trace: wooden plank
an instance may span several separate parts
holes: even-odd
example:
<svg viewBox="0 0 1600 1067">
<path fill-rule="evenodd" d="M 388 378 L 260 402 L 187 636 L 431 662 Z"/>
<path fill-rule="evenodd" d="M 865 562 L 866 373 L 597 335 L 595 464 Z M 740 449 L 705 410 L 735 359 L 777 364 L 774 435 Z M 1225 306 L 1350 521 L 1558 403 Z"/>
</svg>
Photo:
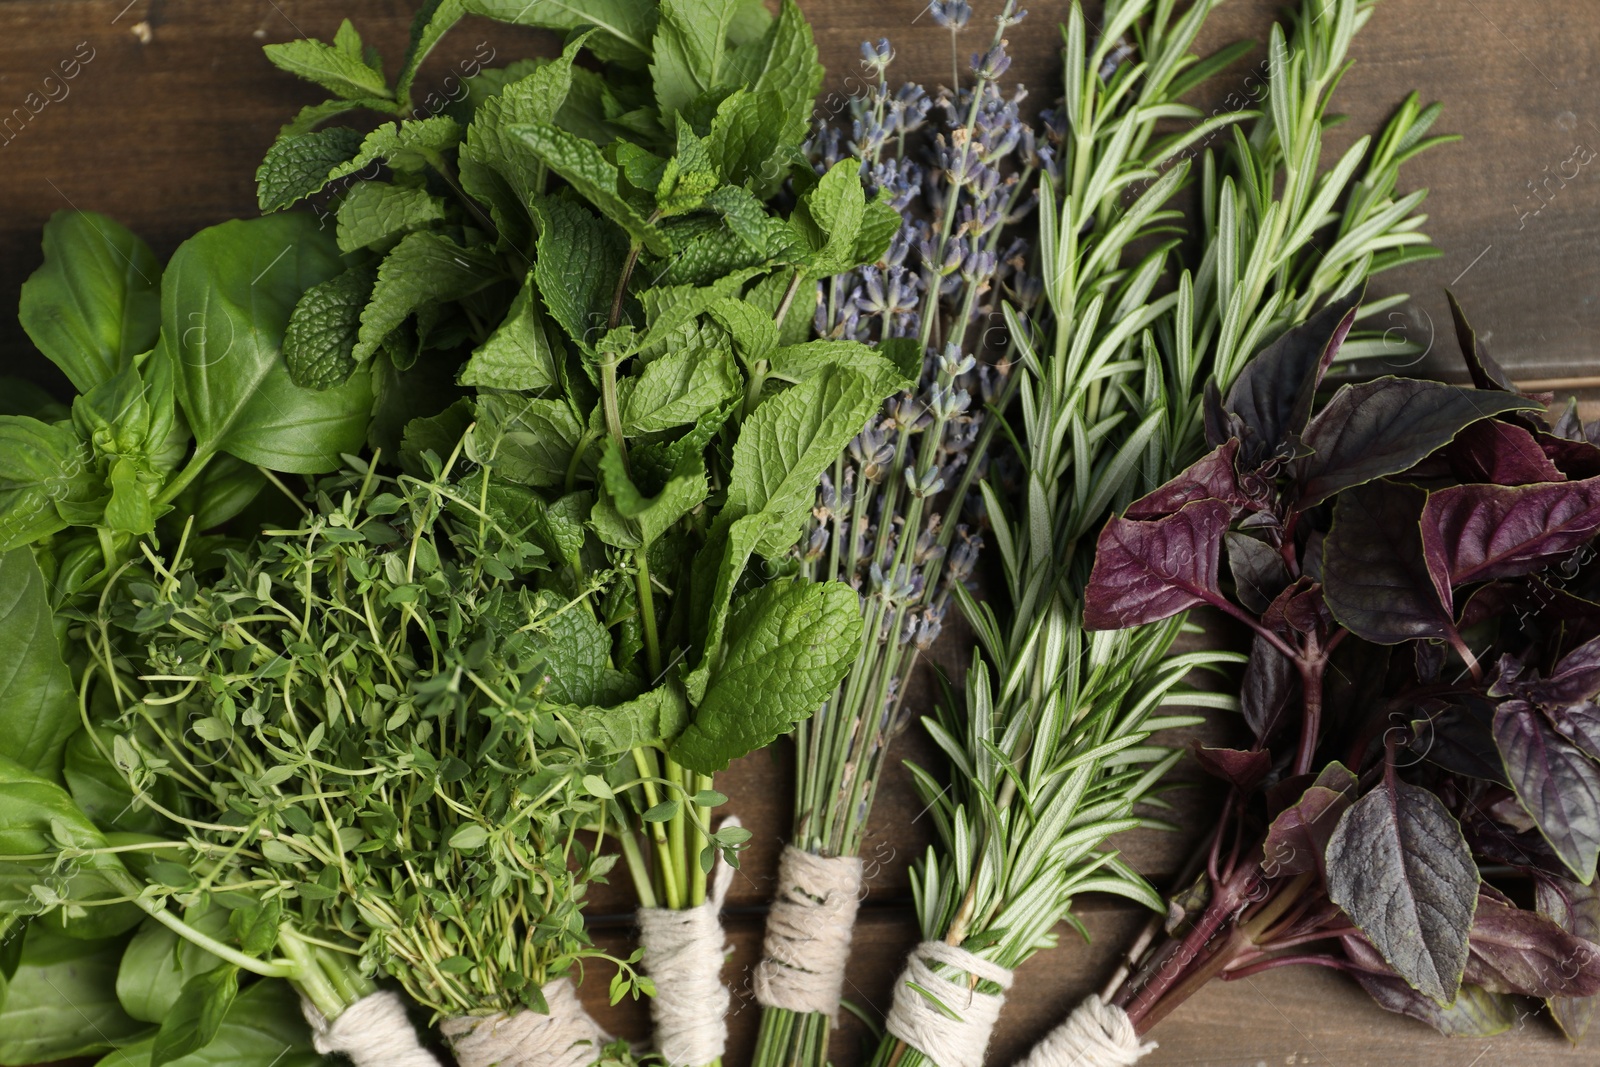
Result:
<svg viewBox="0 0 1600 1067">
<path fill-rule="evenodd" d="M 1600 149 L 1600 7 L 1559 0 L 1507 6 L 1474 0 L 1385 0 L 1354 45 L 1355 64 L 1337 99 L 1352 122 L 1329 139 L 1334 152 L 1374 128 L 1411 89 L 1447 104 L 1440 130 L 1466 131 L 1468 142 L 1428 153 L 1407 167 L 1405 187 L 1431 187 L 1429 230 L 1444 257 L 1378 280 L 1374 295 L 1407 290 L 1417 298 L 1388 321 L 1399 338 L 1441 341 L 1422 368 L 1452 372 L 1453 348 L 1441 289 L 1453 284 L 1499 357 L 1523 377 L 1584 377 L 1599 370 L 1594 355 L 1600 316 L 1600 166 L 1570 164 L 1575 147 Z M 404 0 L 52 0 L 0 2 L 0 304 L 14 308 L 19 284 L 39 263 L 38 231 L 51 212 L 71 205 L 108 212 L 143 234 L 163 257 L 199 227 L 254 211 L 254 170 L 279 125 L 317 94 L 264 62 L 259 45 L 305 35 L 328 37 L 346 16 L 392 61 L 400 53 L 414 5 Z M 1490 1042 L 1447 1042 L 1420 1024 L 1383 1013 L 1341 976 L 1301 968 L 1207 989 L 1162 1025 L 1153 1064 L 1496 1064 L 1594 1062 L 1593 1052 L 1571 1051 L 1542 1018 L 1524 1018 L 1512 1035 Z M 999 5 L 983 1 L 971 34 L 956 44 L 924 14 L 925 0 L 803 0 L 830 72 L 819 109 L 836 114 L 863 88 L 856 51 L 860 40 L 889 36 L 899 51 L 894 77 L 946 84 L 986 32 L 981 22 Z M 917 938 L 906 904 L 906 868 L 932 838 L 906 774 L 896 764 L 885 779 L 869 833 L 870 893 L 850 969 L 850 994 L 872 1012 L 883 1009 L 904 952 Z M 759 944 L 760 910 L 787 827 L 791 774 L 781 749 L 744 759 L 720 779 L 755 836 L 735 892 L 729 923 L 734 955 L 725 973 L 737 991 L 729 1064 L 748 1062 L 757 1017 L 745 984 Z M 1022 967 L 993 1048 L 992 1063 L 1012 1062 L 1106 974 L 1119 947 L 1142 920 L 1131 908 L 1090 901 L 1082 909 L 1094 946 L 1063 930 L 1062 946 Z M 437 86 L 488 43 L 502 60 L 554 50 L 550 37 L 470 20 L 452 34 L 426 67 L 421 84 Z M 1006 80 L 1029 84 L 1034 107 L 1054 97 L 1057 5 L 1038 6 L 1012 39 L 1015 63 Z M 1229 0 L 1202 39 L 1207 49 L 1244 37 L 1262 42 L 1282 0 Z M 1156 878 L 1175 868 L 1184 849 L 1182 838 L 1143 836 L 1124 843 L 1132 863 Z M 585 995 L 609 1024 L 636 1038 L 647 1034 L 642 1004 L 604 1009 L 605 968 L 593 968 Z M 0 331 L 8 372 L 53 382 L 7 315 Z M 1205 109 L 1236 106 L 1261 49 L 1197 96 Z M 595 917 L 616 917 L 601 942 L 624 949 L 628 896 L 617 886 L 594 899 Z M 862 1063 L 866 1029 L 848 1017 L 833 1042 L 837 1063 Z M 913 727 L 899 745 L 899 756 L 936 766 L 932 748 Z M 1180 819 L 1197 827 L 1211 811 L 1204 792 L 1183 796 Z M 912 702 L 920 713 L 932 709 L 926 686 Z M 944 656 L 964 659 L 957 641 L 945 642 Z"/>
</svg>

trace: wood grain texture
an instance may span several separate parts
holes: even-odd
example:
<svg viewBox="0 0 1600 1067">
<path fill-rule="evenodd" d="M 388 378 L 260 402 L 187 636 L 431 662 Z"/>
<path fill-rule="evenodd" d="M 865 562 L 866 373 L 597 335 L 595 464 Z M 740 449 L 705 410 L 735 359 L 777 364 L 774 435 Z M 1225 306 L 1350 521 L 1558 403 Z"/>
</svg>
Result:
<svg viewBox="0 0 1600 1067">
<path fill-rule="evenodd" d="M 1577 146 L 1600 150 L 1600 6 L 1589 0 L 1386 0 L 1359 38 L 1336 106 L 1352 120 L 1330 136 L 1332 152 L 1372 129 L 1412 90 L 1447 104 L 1439 130 L 1467 133 L 1465 142 L 1430 152 L 1407 167 L 1403 187 L 1430 187 L 1428 227 L 1443 257 L 1379 279 L 1374 293 L 1411 292 L 1415 298 L 1386 324 L 1411 341 L 1440 340 L 1422 368 L 1453 374 L 1454 349 L 1442 288 L 1452 284 L 1499 358 L 1525 379 L 1600 373 L 1600 160 L 1554 180 Z M 393 0 L 0 0 L 0 306 L 14 307 L 21 282 L 39 264 L 39 229 L 53 211 L 73 206 L 107 212 L 145 236 L 162 257 L 199 227 L 254 212 L 254 169 L 279 126 L 316 94 L 263 60 L 260 45 L 306 35 L 328 38 L 346 16 L 392 61 L 400 53 L 415 3 Z M 1546 1020 L 1530 1014 L 1510 1035 L 1484 1042 L 1449 1041 L 1416 1023 L 1382 1012 L 1338 974 L 1297 968 L 1207 989 L 1160 1026 L 1154 1064 L 1329 1064 L 1338 1067 L 1400 1063 L 1446 1067 L 1597 1062 L 1600 1052 L 1571 1049 Z M 931 840 L 906 774 L 897 766 L 883 786 L 868 839 L 869 889 L 850 970 L 850 995 L 871 1015 L 884 1007 L 905 950 L 917 939 L 907 908 L 906 869 Z M 757 1017 L 746 983 L 759 943 L 762 906 L 787 826 L 792 777 L 781 747 L 738 762 L 721 780 L 755 837 L 733 896 L 728 925 L 735 952 L 725 975 L 738 991 L 729 1067 L 748 1062 Z M 829 72 L 820 108 L 837 112 L 861 86 L 857 48 L 862 39 L 889 36 L 899 51 L 894 77 L 948 85 L 953 69 L 952 41 L 922 12 L 925 0 L 804 0 Z M 1023 967 L 993 1046 L 992 1063 L 1011 1063 L 1105 974 L 1142 916 L 1124 906 L 1089 900 L 1081 908 L 1093 945 L 1063 929 L 1063 946 Z M 469 19 L 431 57 L 419 84 L 436 86 L 486 41 L 503 60 L 555 51 L 550 38 Z M 1016 60 L 1007 80 L 1027 83 L 1038 105 L 1055 96 L 1058 2 L 1038 3 L 1011 43 Z M 1264 41 L 1279 0 L 1230 0 L 1210 22 L 1202 42 L 1206 51 L 1240 38 Z M 55 384 L 8 314 L 0 328 L 0 370 Z M 1181 838 L 1142 836 L 1125 843 L 1131 862 L 1157 879 L 1178 866 Z M 602 1008 L 606 973 L 591 972 L 587 995 L 607 1024 L 635 1038 L 647 1036 L 642 1005 Z M 602 941 L 625 945 L 627 897 L 616 887 L 593 902 Z M 1197 95 L 1204 108 L 1227 107 L 1265 50 L 1260 49 Z M 836 1035 L 834 1053 L 840 1065 L 860 1063 L 867 1030 L 852 1019 Z M 962 71 L 997 1 L 978 0 L 974 31 L 956 49 Z M 1204 822 L 1210 803 L 1204 790 L 1183 795 L 1179 816 L 1189 826 Z M 935 765 L 930 746 L 912 731 L 900 755 Z M 65 81 L 60 64 L 76 59 L 77 73 Z M 944 655 L 959 661 L 965 653 L 946 641 Z"/>
</svg>

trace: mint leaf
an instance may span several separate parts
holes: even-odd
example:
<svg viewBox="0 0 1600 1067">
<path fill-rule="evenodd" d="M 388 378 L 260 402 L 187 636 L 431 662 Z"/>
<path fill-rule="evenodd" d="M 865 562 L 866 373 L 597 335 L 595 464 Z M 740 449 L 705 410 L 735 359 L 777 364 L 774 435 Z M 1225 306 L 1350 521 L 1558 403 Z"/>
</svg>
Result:
<svg viewBox="0 0 1600 1067">
<path fill-rule="evenodd" d="M 646 497 L 634 484 L 629 476 L 620 451 L 613 442 L 609 442 L 598 465 L 606 495 L 596 506 L 592 518 L 603 541 L 616 547 L 632 549 L 652 545 L 679 519 L 705 500 L 710 490 L 702 461 L 696 469 L 671 478 L 655 497 Z"/>
<path fill-rule="evenodd" d="M 263 49 L 270 61 L 279 68 L 320 85 L 339 96 L 349 99 L 377 98 L 384 99 L 390 96 L 385 79 L 359 58 L 353 57 L 344 49 L 328 45 L 314 39 L 303 39 L 279 44 L 266 45 Z"/>
<path fill-rule="evenodd" d="M 509 127 L 537 122 L 553 122 L 572 86 L 573 61 L 591 34 L 586 33 L 568 43 L 559 57 L 540 66 L 531 73 L 507 85 L 477 108 L 458 159 L 462 188 L 488 205 L 502 238 L 526 248 L 526 206 L 543 190 L 543 176 L 539 161 L 523 142 L 504 133 Z"/>
<path fill-rule="evenodd" d="M 843 367 L 860 373 L 868 379 L 871 391 L 888 396 L 912 386 L 915 382 L 899 366 L 867 345 L 851 341 L 817 340 L 801 344 L 784 346 L 768 354 L 769 375 L 794 383 L 806 381 L 829 367 Z"/>
<path fill-rule="evenodd" d="M 727 50 L 727 36 L 739 7 L 738 0 L 662 0 L 660 20 L 653 43 L 653 60 L 650 69 L 654 82 L 655 97 L 663 123 L 670 130 L 670 118 L 703 93 L 722 84 L 720 79 Z"/>
<path fill-rule="evenodd" d="M 595 755 L 612 755 L 675 736 L 683 729 L 688 709 L 682 692 L 671 682 L 632 699 L 609 707 L 591 705 L 562 709 L 564 716 L 576 726 L 582 739 Z"/>
<path fill-rule="evenodd" d="M 657 5 L 654 0 L 484 0 L 463 0 L 466 11 L 513 24 L 566 31 L 587 26 L 598 27 L 602 32 L 590 46 L 601 59 L 641 62 L 651 54 L 651 39 L 656 27 Z"/>
<path fill-rule="evenodd" d="M 345 127 L 334 127 L 327 130 L 281 134 L 268 151 L 256 173 L 258 204 L 263 213 L 282 210 L 320 191 L 330 181 L 332 170 L 349 162 L 361 148 L 362 136 L 358 131 Z"/>
<path fill-rule="evenodd" d="M 802 517 L 810 507 L 821 474 L 866 423 L 889 392 L 858 371 L 831 365 L 810 379 L 763 402 L 744 422 L 733 452 L 733 465 L 723 519 L 766 513 L 773 523 L 755 546 L 769 558 L 780 555 L 794 544 Z"/>
<path fill-rule="evenodd" d="M 606 328 L 613 291 L 626 251 L 614 230 L 580 204 L 566 198 L 544 197 L 533 202 L 539 229 L 534 281 L 547 310 L 573 340 L 590 349 L 594 338 Z"/>
<path fill-rule="evenodd" d="M 423 189 L 373 181 L 353 183 L 340 202 L 337 213 L 337 240 L 341 251 L 349 252 L 364 248 L 445 218 L 444 201 Z"/>
<path fill-rule="evenodd" d="M 782 104 L 785 117 L 781 127 L 782 140 L 794 144 L 805 138 L 814 102 L 822 84 L 824 70 L 818 59 L 811 28 L 794 0 L 783 0 L 778 16 L 761 39 L 736 48 L 730 57 L 727 83 L 746 86 L 754 93 L 774 93 Z M 781 174 L 763 176 L 763 184 L 754 188 L 765 197 L 783 179 Z"/>
<path fill-rule="evenodd" d="M 352 353 L 357 340 L 362 312 L 373 290 L 375 272 L 369 268 L 354 268 L 308 289 L 295 306 L 285 330 L 283 352 L 291 380 L 305 388 L 321 390 L 340 384 L 350 377 L 358 365 Z"/>
<path fill-rule="evenodd" d="M 64 745 L 81 724 L 74 687 L 53 627 L 53 613 L 44 578 L 30 550 L 24 546 L 0 554 L 0 642 L 7 652 L 0 666 L 0 705 L 7 709 L 0 719 L 0 750 L 29 771 L 59 783 Z"/>
<path fill-rule="evenodd" d="M 650 362 L 633 382 L 622 404 L 622 420 L 625 434 L 631 436 L 659 431 L 694 422 L 740 392 L 743 384 L 733 364 L 731 349 L 718 330 L 703 327 L 691 335 L 684 346 Z"/>
<path fill-rule="evenodd" d="M 779 148 L 788 143 L 785 136 L 786 116 L 784 100 L 774 91 L 747 91 L 742 89 L 736 91 L 720 104 L 711 124 L 708 140 L 709 154 L 724 180 L 735 186 L 764 191 L 785 172 L 779 162 Z"/>
<path fill-rule="evenodd" d="M 418 69 L 440 40 L 465 14 L 460 0 L 425 0 L 414 17 L 411 29 L 410 42 L 402 59 L 401 69 L 394 96 L 399 100 L 409 102 L 411 87 Z M 359 36 L 356 40 L 359 47 Z"/>
<path fill-rule="evenodd" d="M 866 203 L 861 223 L 852 251 L 852 266 L 875 263 L 882 259 L 902 224 L 901 217 L 891 204 L 887 189 L 880 188 L 872 200 Z"/>
<path fill-rule="evenodd" d="M 742 300 L 724 299 L 711 306 L 709 310 L 714 319 L 730 332 L 743 363 L 748 367 L 758 360 L 766 357 L 778 345 L 778 328 L 770 315 Z"/>
<path fill-rule="evenodd" d="M 669 251 L 666 239 L 658 227 L 641 214 L 621 193 L 618 185 L 619 171 L 604 156 L 593 142 L 547 123 L 514 126 L 506 130 L 507 136 L 521 139 L 541 162 L 565 180 L 607 218 L 623 228 L 628 235 L 656 255 L 666 255 Z"/>
<path fill-rule="evenodd" d="M 724 769 L 731 760 L 768 744 L 816 711 L 854 661 L 863 635 L 858 595 L 843 583 L 788 580 L 770 583 L 740 597 L 727 624 L 731 636 L 721 663 L 711 672 L 710 681 L 689 725 L 670 748 L 672 758 L 687 768 L 708 774 Z"/>
<path fill-rule="evenodd" d="M 548 333 L 548 326 L 533 292 L 533 276 L 531 272 L 514 299 L 505 319 L 488 339 L 475 350 L 458 378 L 460 384 L 484 388 L 523 391 L 538 391 L 556 385 L 558 352 Z"/>
<path fill-rule="evenodd" d="M 498 258 L 486 249 L 465 249 L 440 233 L 418 232 L 407 235 L 381 262 L 369 302 L 361 313 L 360 335 L 351 355 L 358 364 L 370 358 L 379 345 L 412 314 L 428 304 L 462 299 L 503 277 Z"/>
<path fill-rule="evenodd" d="M 814 310 L 820 296 L 820 289 L 816 281 L 803 281 L 779 327 L 779 345 L 802 344 L 810 337 Z M 775 317 L 787 293 L 792 277 L 788 272 L 772 273 L 760 281 L 744 294 L 743 299 L 770 317 Z M 918 366 L 922 362 L 919 350 L 915 355 Z"/>
<path fill-rule="evenodd" d="M 459 144 L 462 132 L 458 123 L 446 114 L 383 124 L 365 136 L 356 155 L 330 172 L 328 180 L 335 180 L 357 174 L 368 169 L 373 163 L 381 161 L 397 171 L 419 171 L 436 161 L 440 153 Z"/>
<path fill-rule="evenodd" d="M 483 393 L 477 399 L 478 425 L 468 439 L 467 454 L 473 461 L 492 466 L 497 474 L 513 482 L 542 487 L 562 484 L 583 429 L 566 404 L 557 400 L 527 399 L 500 393 Z"/>
<path fill-rule="evenodd" d="M 811 255 L 806 258 L 807 273 L 816 278 L 839 273 L 856 265 L 854 253 L 866 213 L 865 196 L 859 175 L 859 162 L 853 159 L 843 159 L 834 165 L 810 192 L 803 195 L 792 218 L 810 245 Z"/>
<path fill-rule="evenodd" d="M 636 352 L 648 356 L 664 349 L 670 339 L 674 339 L 686 324 L 691 323 L 714 304 L 735 295 L 750 278 L 761 272 L 758 268 L 747 268 L 714 279 L 707 286 L 675 285 L 659 286 L 639 292 L 637 296 L 644 309 L 647 326 Z"/>
</svg>

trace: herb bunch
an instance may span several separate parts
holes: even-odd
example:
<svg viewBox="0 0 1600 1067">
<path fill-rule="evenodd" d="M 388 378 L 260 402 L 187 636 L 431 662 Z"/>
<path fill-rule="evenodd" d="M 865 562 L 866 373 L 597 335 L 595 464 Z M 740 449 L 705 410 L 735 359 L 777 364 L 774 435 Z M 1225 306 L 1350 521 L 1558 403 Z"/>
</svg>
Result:
<svg viewBox="0 0 1600 1067">
<path fill-rule="evenodd" d="M 1150 622 L 1195 603 L 1212 603 L 1247 624 L 1255 636 L 1241 707 L 1255 739 L 1248 749 L 1199 749 L 1201 765 L 1231 785 L 1203 870 L 1170 936 L 1143 955 L 1115 995 L 1144 1032 L 1205 983 L 1304 962 L 1350 972 L 1379 1004 L 1459 1035 L 1500 1032 L 1516 1018 L 1511 995 L 1546 997 L 1575 1038 L 1588 1022 L 1586 999 L 1600 992 L 1600 948 L 1590 942 L 1599 778 L 1584 723 L 1597 686 L 1591 681 L 1595 616 L 1584 594 L 1550 584 L 1584 574 L 1594 536 L 1594 447 L 1569 411 L 1558 430 L 1543 419 L 1540 401 L 1517 394 L 1455 309 L 1472 388 L 1388 376 L 1341 388 L 1319 406 L 1313 399 L 1356 313 L 1352 295 L 1290 332 L 1251 364 L 1224 398 L 1207 401 L 1208 455 L 1105 527 L 1086 599 L 1086 621 L 1097 628 Z M 1539 912 L 1522 909 L 1484 877 L 1507 868 L 1536 881 Z M 1224 594 L 1223 555 L 1233 582 Z"/>
<path fill-rule="evenodd" d="M 846 581 L 859 592 L 865 639 L 847 677 L 796 734 L 797 785 L 792 846 L 826 858 L 857 855 L 892 737 L 904 728 L 906 688 L 921 654 L 938 639 L 954 586 L 970 583 L 983 541 L 963 523 L 944 520 L 967 496 L 989 440 L 972 397 L 992 398 L 1004 388 L 1011 352 L 985 352 L 985 331 L 1002 291 L 1030 291 L 1030 280 L 1019 272 L 1027 244 L 1017 237 L 1003 243 L 1033 203 L 1028 191 L 1038 160 L 1020 160 L 1028 133 L 1018 113 L 1025 90 L 1006 97 L 997 87 L 1010 62 L 1002 34 L 1019 20 L 1009 5 L 998 23 L 989 52 L 974 58 L 972 87 L 942 91 L 936 101 L 911 83 L 891 92 L 885 79 L 893 54 L 888 40 L 862 45 L 863 64 L 878 77 L 873 93 L 852 101 L 852 138 L 847 149 L 866 179 L 902 214 L 903 224 L 880 261 L 821 282 L 812 329 L 821 338 L 894 343 L 922 362 L 917 388 L 894 397 L 823 475 L 805 537 L 795 549 L 807 577 Z M 757 1062 L 824 1062 L 830 1023 L 826 1015 L 766 1005 Z M 836 165 L 844 148 L 840 129 L 819 130 L 816 147 L 824 169 Z"/>
<path fill-rule="evenodd" d="M 1029 326 L 1009 304 L 1004 313 L 1017 356 L 1011 387 L 994 400 L 999 414 L 1014 395 L 1024 417 L 1015 434 L 1022 483 L 1009 495 L 991 477 L 980 485 L 991 540 L 999 557 L 1011 623 L 959 587 L 953 592 L 978 636 L 979 651 L 967 673 L 964 705 L 923 721 L 952 765 L 952 787 L 913 767 L 944 847 L 931 850 L 912 879 L 922 937 L 972 953 L 984 975 L 958 977 L 959 963 L 935 961 L 931 973 L 952 983 L 950 993 L 902 978 L 888 1030 L 874 1063 L 967 1062 L 988 1036 L 959 1034 L 950 1051 L 918 1048 L 904 1019 L 923 997 L 948 1019 L 961 1020 L 971 990 L 993 1003 L 1001 987 L 991 981 L 1054 941 L 1053 929 L 1080 892 L 1108 891 L 1154 902 L 1144 880 L 1100 844 L 1109 835 L 1142 824 L 1132 811 L 1177 757 L 1142 743 L 1152 730 L 1193 719 L 1152 714 L 1163 703 L 1193 701 L 1178 683 L 1192 668 L 1218 657 L 1168 654 L 1181 627 L 1151 628 L 1109 642 L 1084 634 L 1076 616 L 1077 540 L 1094 530 L 1107 509 L 1134 492 L 1163 449 L 1163 373 L 1149 330 L 1177 298 L 1154 295 L 1173 245 L 1159 243 L 1134 264 L 1124 262 L 1136 240 L 1161 236 L 1177 216 L 1165 206 L 1184 178 L 1183 163 L 1163 174 L 1155 168 L 1204 130 L 1151 144 L 1160 113 L 1190 114 L 1175 98 L 1226 62 L 1227 54 L 1202 63 L 1187 52 L 1212 4 L 1199 4 L 1175 19 L 1172 4 L 1130 3 L 1108 9 L 1104 35 L 1090 46 L 1084 14 L 1076 4 L 1066 17 L 1066 94 L 1041 143 L 1038 326 Z M 1125 48 L 1123 34 L 1135 32 L 1141 48 Z M 973 1027 L 992 1025 L 992 1017 L 973 1013 Z M 1124 206 L 1124 191 L 1150 183 Z"/>
<path fill-rule="evenodd" d="M 616 862 L 593 843 L 607 832 L 606 809 L 583 785 L 615 759 L 552 709 L 547 691 L 580 679 L 548 680 L 549 664 L 582 635 L 563 620 L 573 605 L 528 587 L 520 577 L 542 565 L 529 495 L 491 489 L 483 468 L 464 479 L 383 477 L 368 467 L 322 482 L 298 528 L 265 532 L 247 553 L 224 548 L 219 572 L 207 574 L 180 550 L 170 561 L 151 555 L 147 579 L 122 583 L 127 600 L 109 603 L 97 624 L 95 684 L 109 687 L 119 710 L 95 732 L 115 735 L 115 750 L 102 753 L 127 775 L 133 796 L 177 796 L 166 808 L 205 855 L 235 857 L 236 877 L 190 877 L 171 888 L 176 896 L 243 895 L 293 919 L 278 929 L 277 947 L 293 960 L 308 945 L 336 945 L 360 959 L 362 973 L 393 975 L 415 1001 L 443 1016 L 547 1010 L 540 989 L 598 952 L 589 945 L 580 915 L 585 889 Z M 349 1005 L 298 972 L 299 984 L 330 1020 Z"/>
</svg>

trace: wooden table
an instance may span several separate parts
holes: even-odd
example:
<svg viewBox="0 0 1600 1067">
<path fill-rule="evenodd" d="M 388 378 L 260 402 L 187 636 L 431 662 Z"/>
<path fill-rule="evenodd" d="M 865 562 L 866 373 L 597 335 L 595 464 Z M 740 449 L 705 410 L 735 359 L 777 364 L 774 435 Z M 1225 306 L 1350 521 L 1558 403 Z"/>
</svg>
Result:
<svg viewBox="0 0 1600 1067">
<path fill-rule="evenodd" d="M 1453 286 L 1498 357 L 1524 380 L 1572 379 L 1600 373 L 1600 162 L 1566 181 L 1551 178 L 1579 146 L 1600 150 L 1600 7 L 1591 0 L 1384 0 L 1352 49 L 1356 63 L 1337 100 L 1352 121 L 1330 137 L 1335 151 L 1378 124 L 1411 89 L 1447 105 L 1439 129 L 1469 135 L 1408 165 L 1403 185 L 1431 187 L 1428 227 L 1443 258 L 1380 277 L 1373 290 L 1415 294 L 1387 323 L 1412 341 L 1440 340 L 1421 369 L 1454 374 L 1455 351 L 1442 289 Z M 0 137 L 0 305 L 14 308 L 19 285 L 39 263 L 39 229 L 52 211 L 73 206 L 110 213 L 146 237 L 162 257 L 201 226 L 254 211 L 254 170 L 279 125 L 314 93 L 263 60 L 259 45 L 305 35 L 328 39 L 345 15 L 391 60 L 399 55 L 414 4 L 406 0 L 6 0 L 0 3 L 0 120 L 22 108 Z M 1354 985 L 1332 973 L 1297 968 L 1207 989 L 1161 1025 L 1151 1064 L 1296 1065 L 1428 1064 L 1443 1067 L 1600 1062 L 1596 1047 L 1576 1051 L 1533 1009 L 1510 1034 L 1488 1041 L 1446 1040 L 1422 1025 L 1378 1010 Z M 870 1012 L 882 1012 L 905 950 L 917 939 L 907 908 L 906 870 L 930 840 L 904 772 L 897 767 L 883 787 L 866 848 L 872 887 L 857 932 L 848 994 Z M 790 803 L 790 772 L 783 746 L 739 762 L 722 781 L 755 838 L 732 894 L 728 923 L 735 953 L 726 975 L 737 991 L 729 1064 L 747 1063 L 758 1013 L 746 989 Z M 991 1063 L 1011 1063 L 1109 971 L 1110 961 L 1144 917 L 1127 905 L 1090 899 L 1079 905 L 1093 945 L 1063 929 L 1061 946 L 1022 968 L 992 1048 Z M 922 0 L 803 0 L 829 69 L 824 92 L 849 92 L 861 39 L 889 36 L 899 51 L 894 76 L 934 84 L 951 78 L 950 38 L 922 12 Z M 501 61 L 553 51 L 551 39 L 473 20 L 456 29 L 426 66 L 422 84 L 436 84 L 487 41 Z M 1011 43 L 1016 60 L 1008 79 L 1024 81 L 1041 104 L 1055 95 L 1058 3 L 1039 2 Z M 1238 38 L 1265 41 L 1277 0 L 1231 0 L 1213 17 L 1202 42 L 1207 50 Z M 1128 858 L 1161 885 L 1185 847 L 1173 836 L 1126 841 Z M 11 357 L 2 370 L 58 385 L 8 315 L 0 335 Z M 634 1037 L 647 1031 L 642 1006 L 603 1010 L 606 974 L 592 973 L 586 992 L 607 1024 Z M 626 939 L 626 899 L 612 894 L 595 901 L 594 917 L 605 940 Z M 1202 94 L 1208 109 L 1238 90 L 1259 56 L 1242 62 Z M 839 1064 L 859 1063 L 866 1028 L 847 1022 L 834 1039 Z M 44 79 L 75 58 L 77 74 L 44 106 Z M 936 766 L 928 744 L 908 734 L 901 754 Z M 1186 816 L 1203 822 L 1210 795 L 1196 790 Z M 975 27 L 1000 4 L 979 0 Z M 943 657 L 959 661 L 963 651 L 946 640 Z"/>
</svg>

